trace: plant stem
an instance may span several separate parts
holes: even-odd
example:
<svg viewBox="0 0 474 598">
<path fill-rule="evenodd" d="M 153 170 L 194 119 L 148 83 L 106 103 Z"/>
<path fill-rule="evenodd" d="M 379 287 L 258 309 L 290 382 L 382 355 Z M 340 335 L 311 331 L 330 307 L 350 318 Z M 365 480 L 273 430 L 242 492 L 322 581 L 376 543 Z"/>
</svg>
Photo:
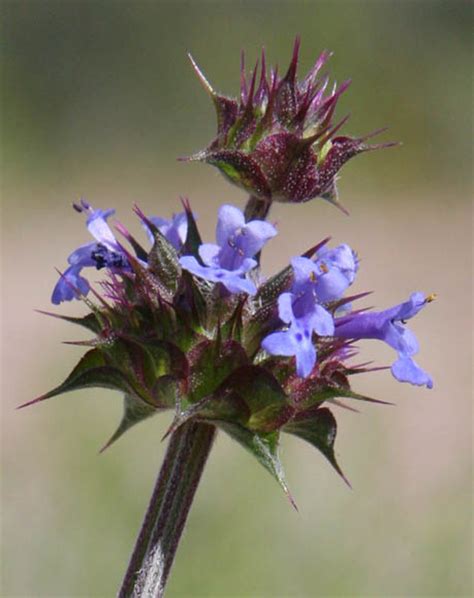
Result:
<svg viewBox="0 0 474 598">
<path fill-rule="evenodd" d="M 203 470 L 216 433 L 215 427 L 209 424 L 189 422 L 184 424 L 172 434 L 156 484 L 121 587 L 118 593 L 118 598 L 161 598 L 163 594 L 182 532 Z"/>
<path fill-rule="evenodd" d="M 271 204 L 270 200 L 261 199 L 251 195 L 249 198 L 245 207 L 244 215 L 247 222 L 255 219 L 260 220 L 265 220 L 270 210 Z"/>
</svg>

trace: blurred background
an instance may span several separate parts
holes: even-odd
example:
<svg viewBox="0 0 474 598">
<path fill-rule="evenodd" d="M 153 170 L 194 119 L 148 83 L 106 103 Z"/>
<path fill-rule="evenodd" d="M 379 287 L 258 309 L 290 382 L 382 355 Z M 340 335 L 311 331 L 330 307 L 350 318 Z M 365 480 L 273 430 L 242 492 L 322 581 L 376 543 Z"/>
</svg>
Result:
<svg viewBox="0 0 474 598">
<path fill-rule="evenodd" d="M 250 64 L 264 44 L 270 61 L 286 68 L 295 34 L 302 34 L 301 73 L 310 67 L 323 48 L 335 51 L 329 67 L 337 82 L 351 76 L 353 84 L 340 102 L 339 115 L 353 114 L 344 132 L 355 135 L 390 126 L 381 140 L 401 140 L 404 146 L 358 157 L 343 168 L 339 189 L 350 218 L 321 200 L 298 206 L 277 205 L 271 213 L 281 232 L 263 258 L 267 274 L 329 234 L 335 243 L 348 242 L 360 253 L 361 267 L 353 292 L 376 291 L 365 304 L 385 308 L 405 300 L 412 291 L 436 292 L 439 298 L 410 323 L 422 346 L 418 361 L 436 380 L 433 391 L 396 383 L 387 371 L 359 377 L 353 382 L 357 391 L 396 403 L 396 407 L 362 406 L 360 415 L 338 409 L 337 455 L 354 488 L 350 492 L 319 454 L 303 442 L 285 436 L 281 450 L 289 484 L 300 509 L 296 514 L 271 478 L 252 458 L 221 434 L 206 469 L 170 581 L 168 596 L 257 597 L 292 596 L 470 596 L 472 591 L 471 225 L 471 172 L 472 92 L 470 81 L 472 3 L 459 1 L 239 1 L 225 2 L 3 1 L 1 5 L 2 85 L 2 491 L 2 596 L 113 596 L 123 575 L 165 448 L 160 440 L 172 416 L 152 419 L 136 427 L 101 457 L 96 454 L 120 418 L 122 397 L 107 391 L 75 392 L 18 413 L 15 407 L 61 382 L 82 353 L 80 348 L 61 345 L 61 341 L 83 338 L 81 331 L 33 311 L 50 308 L 50 293 L 70 251 L 89 239 L 82 220 L 69 206 L 82 195 L 99 208 L 115 207 L 120 219 L 139 234 L 130 206 L 137 201 L 145 212 L 167 217 L 179 208 L 178 195 L 189 195 L 206 239 L 213 240 L 217 207 L 224 201 L 244 206 L 245 196 L 206 165 L 178 163 L 175 158 L 204 148 L 216 131 L 213 110 L 187 62 L 186 51 L 191 51 L 217 89 L 231 95 L 238 91 L 239 49 L 245 49 Z M 362 357 L 390 364 L 394 352 L 369 341 L 362 345 Z M 60 306 L 60 313 L 80 314 L 80 303 Z"/>
</svg>

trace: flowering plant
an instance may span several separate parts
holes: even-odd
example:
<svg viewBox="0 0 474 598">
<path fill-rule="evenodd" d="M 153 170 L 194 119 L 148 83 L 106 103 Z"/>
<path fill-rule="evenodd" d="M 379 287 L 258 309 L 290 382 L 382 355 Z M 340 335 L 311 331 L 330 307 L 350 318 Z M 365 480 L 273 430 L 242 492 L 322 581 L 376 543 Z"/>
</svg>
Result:
<svg viewBox="0 0 474 598">
<path fill-rule="evenodd" d="M 329 79 L 318 75 L 329 55 L 324 52 L 302 82 L 296 79 L 299 43 L 297 39 L 288 73 L 281 79 L 273 68 L 268 77 L 263 54 L 259 85 L 256 66 L 248 82 L 242 65 L 240 101 L 215 93 L 193 60 L 193 65 L 216 108 L 219 132 L 207 149 L 191 157 L 217 166 L 224 175 L 251 195 L 244 212 L 233 205 L 221 205 L 217 216 L 216 243 L 203 243 L 189 200 L 182 200 L 183 211 L 168 219 L 145 215 L 137 205 L 134 210 L 144 228 L 147 244 L 140 243 L 121 223 L 108 224 L 114 210 L 95 209 L 84 199 L 73 207 L 86 217 L 87 228 L 94 240 L 74 250 L 51 295 L 53 304 L 79 299 L 86 303 L 90 311 L 85 317 L 56 316 L 89 329 L 94 338 L 77 343 L 89 349 L 63 383 L 29 404 L 80 388 L 107 387 L 124 394 L 124 416 L 105 448 L 138 422 L 166 409 L 175 411 L 167 436 L 171 436 L 163 467 L 119 596 L 162 596 L 186 516 L 217 429 L 221 429 L 248 450 L 272 474 L 290 498 L 278 452 L 281 433 L 293 434 L 314 445 L 345 480 L 334 454 L 337 423 L 328 405 L 343 405 L 343 399 L 384 403 L 351 390 L 351 376 L 381 368 L 353 362 L 358 352 L 355 342 L 365 339 L 383 340 L 398 353 L 390 371 L 398 381 L 432 388 L 432 378 L 413 360 L 419 345 L 406 323 L 434 298 L 416 291 L 402 304 L 375 313 L 353 306 L 368 293 L 348 294 L 360 267 L 356 252 L 345 243 L 330 248 L 328 237 L 312 245 L 302 256 L 293 256 L 287 268 L 265 279 L 260 270 L 260 255 L 267 243 L 276 243 L 277 228 L 265 220 L 274 201 L 303 202 L 318 196 L 338 204 L 335 177 L 344 162 L 357 153 L 394 144 L 367 145 L 364 138 L 334 136 L 346 119 L 334 125 L 332 121 L 336 104 L 347 83 L 326 94 Z M 106 271 L 100 292 L 92 287 L 82 273 L 87 267 Z"/>
</svg>

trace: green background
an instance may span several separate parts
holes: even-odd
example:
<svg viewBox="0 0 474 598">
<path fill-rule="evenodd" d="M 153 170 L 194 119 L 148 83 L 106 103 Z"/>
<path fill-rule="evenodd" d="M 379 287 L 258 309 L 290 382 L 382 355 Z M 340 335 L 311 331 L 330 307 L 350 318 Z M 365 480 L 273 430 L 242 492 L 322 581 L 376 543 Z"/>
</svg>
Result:
<svg viewBox="0 0 474 598">
<path fill-rule="evenodd" d="M 189 195 L 206 239 L 212 241 L 217 207 L 224 201 L 243 206 L 244 195 L 208 166 L 178 163 L 175 158 L 203 148 L 215 133 L 214 113 L 185 56 L 189 49 L 220 92 L 237 93 L 240 48 L 245 48 L 250 65 L 264 44 L 270 61 L 286 68 L 295 34 L 302 36 L 301 71 L 307 70 L 323 48 L 335 51 L 329 67 L 337 82 L 351 77 L 354 82 L 340 102 L 339 115 L 353 114 L 344 131 L 355 136 L 388 124 L 383 140 L 402 140 L 402 147 L 355 158 L 341 171 L 340 200 L 352 212 L 349 218 L 322 200 L 298 206 L 277 205 L 271 214 L 281 232 L 265 252 L 263 267 L 269 274 L 328 234 L 336 243 L 349 242 L 359 253 L 362 265 L 353 291 L 376 290 L 366 303 L 384 308 L 404 300 L 413 290 L 438 293 L 438 300 L 410 323 L 422 346 L 418 361 L 435 377 L 433 391 L 397 384 L 387 371 L 356 378 L 355 390 L 398 403 L 396 407 L 362 407 L 360 415 L 334 408 L 339 424 L 337 455 L 354 488 L 351 492 L 312 448 L 288 436 L 281 447 L 288 481 L 300 511 L 296 514 L 267 472 L 221 433 L 206 469 L 169 584 L 168 596 L 257 597 L 290 596 L 471 596 L 472 589 L 471 270 L 471 168 L 472 94 L 470 82 L 472 4 L 459 1 L 203 2 L 3 1 L 2 6 L 2 405 L 2 596 L 113 596 L 121 579 L 165 448 L 160 440 L 172 416 L 152 419 L 135 428 L 100 458 L 96 454 L 120 417 L 121 397 L 103 390 L 74 393 L 17 413 L 13 407 L 58 384 L 82 353 L 60 341 L 85 338 L 80 331 L 32 311 L 50 308 L 49 295 L 70 251 L 89 239 L 81 218 L 69 207 L 81 194 L 98 207 L 116 207 L 120 219 L 139 234 L 130 206 L 136 201 L 144 211 L 166 217 L 179 210 L 178 195 Z M 368 342 L 361 345 L 362 358 L 389 365 L 393 351 Z M 81 305 L 62 305 L 59 312 L 79 314 Z"/>
</svg>

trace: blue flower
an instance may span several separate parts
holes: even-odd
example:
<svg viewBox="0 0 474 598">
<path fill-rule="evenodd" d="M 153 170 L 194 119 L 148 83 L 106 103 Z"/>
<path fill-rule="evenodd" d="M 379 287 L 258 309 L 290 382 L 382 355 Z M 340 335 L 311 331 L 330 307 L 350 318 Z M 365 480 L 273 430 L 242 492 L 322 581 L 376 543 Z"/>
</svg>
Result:
<svg viewBox="0 0 474 598">
<path fill-rule="evenodd" d="M 77 298 L 79 294 L 86 295 L 90 289 L 88 281 L 80 275 L 82 268 L 87 267 L 121 269 L 128 269 L 129 265 L 125 254 L 116 240 L 112 231 L 107 223 L 107 219 L 114 214 L 114 210 L 94 210 L 90 204 L 82 199 L 80 205 L 73 205 L 77 211 L 87 213 L 86 225 L 89 231 L 97 241 L 83 245 L 71 253 L 68 259 L 69 266 L 58 281 L 52 293 L 51 301 L 56 304 Z"/>
<path fill-rule="evenodd" d="M 405 321 L 413 317 L 429 302 L 433 300 L 434 296 L 426 297 L 421 292 L 416 292 L 405 302 L 384 311 L 369 313 L 357 313 L 336 319 L 336 325 L 335 336 L 350 339 L 375 339 L 382 340 L 396 350 L 398 354 L 398 360 L 393 363 L 391 370 L 394 377 L 399 381 L 432 388 L 433 382 L 430 376 L 421 368 L 415 362 L 412 358 L 420 349 L 415 335 L 404 326 Z"/>
<path fill-rule="evenodd" d="M 341 245 L 333 249 L 319 252 L 316 260 L 303 257 L 296 257 L 291 260 L 294 276 L 291 292 L 282 294 L 278 303 L 280 320 L 289 327 L 285 330 L 270 334 L 262 342 L 262 347 L 271 355 L 296 356 L 296 373 L 302 377 L 307 377 L 313 369 L 317 358 L 316 350 L 312 341 L 313 331 L 320 336 L 331 336 L 334 332 L 334 323 L 332 315 L 320 304 L 326 302 L 338 299 L 353 281 L 358 266 L 355 255 L 348 245 Z"/>
<path fill-rule="evenodd" d="M 246 274 L 257 266 L 257 261 L 252 259 L 262 248 L 266 242 L 277 234 L 276 229 L 270 224 L 264 221 L 256 220 L 246 223 L 243 213 L 238 208 L 228 205 L 224 205 L 219 209 L 216 233 L 217 244 L 202 244 L 199 248 L 199 255 L 204 265 L 200 264 L 194 256 L 182 256 L 180 262 L 182 267 L 198 277 L 217 283 L 223 284 L 229 292 L 234 293 L 244 292 L 253 295 L 257 292 L 253 282 L 245 278 Z"/>
<path fill-rule="evenodd" d="M 329 312 L 313 300 L 312 303 L 306 301 L 308 295 L 297 297 L 291 293 L 282 293 L 278 299 L 278 306 L 279 318 L 288 325 L 288 329 L 268 335 L 262 342 L 262 348 L 271 355 L 296 356 L 296 371 L 299 377 L 307 377 L 311 372 L 316 362 L 317 354 L 312 340 L 313 332 L 321 336 L 331 336 L 334 331 L 333 319 Z M 298 316 L 294 313 L 298 310 Z"/>
<path fill-rule="evenodd" d="M 355 252 L 346 244 L 342 244 L 333 249 L 324 249 L 318 252 L 316 259 L 316 266 L 322 273 L 316 277 L 315 284 L 315 291 L 319 301 L 323 303 L 338 300 L 353 282 L 358 269 L 358 261 Z"/>
<path fill-rule="evenodd" d="M 318 252 L 315 260 L 303 257 L 296 257 L 291 260 L 294 273 L 294 280 L 292 291 L 296 296 L 312 292 L 320 303 L 325 303 L 339 299 L 353 282 L 358 268 L 358 263 L 355 253 L 347 244 L 342 244 L 333 249 L 324 249 Z"/>
<path fill-rule="evenodd" d="M 149 221 L 153 223 L 173 246 L 179 252 L 186 240 L 188 225 L 186 213 L 182 212 L 183 213 L 173 214 L 170 220 L 155 216 L 149 217 Z M 145 229 L 150 240 L 153 244 L 154 240 L 153 235 L 148 227 L 144 224 Z"/>
</svg>

